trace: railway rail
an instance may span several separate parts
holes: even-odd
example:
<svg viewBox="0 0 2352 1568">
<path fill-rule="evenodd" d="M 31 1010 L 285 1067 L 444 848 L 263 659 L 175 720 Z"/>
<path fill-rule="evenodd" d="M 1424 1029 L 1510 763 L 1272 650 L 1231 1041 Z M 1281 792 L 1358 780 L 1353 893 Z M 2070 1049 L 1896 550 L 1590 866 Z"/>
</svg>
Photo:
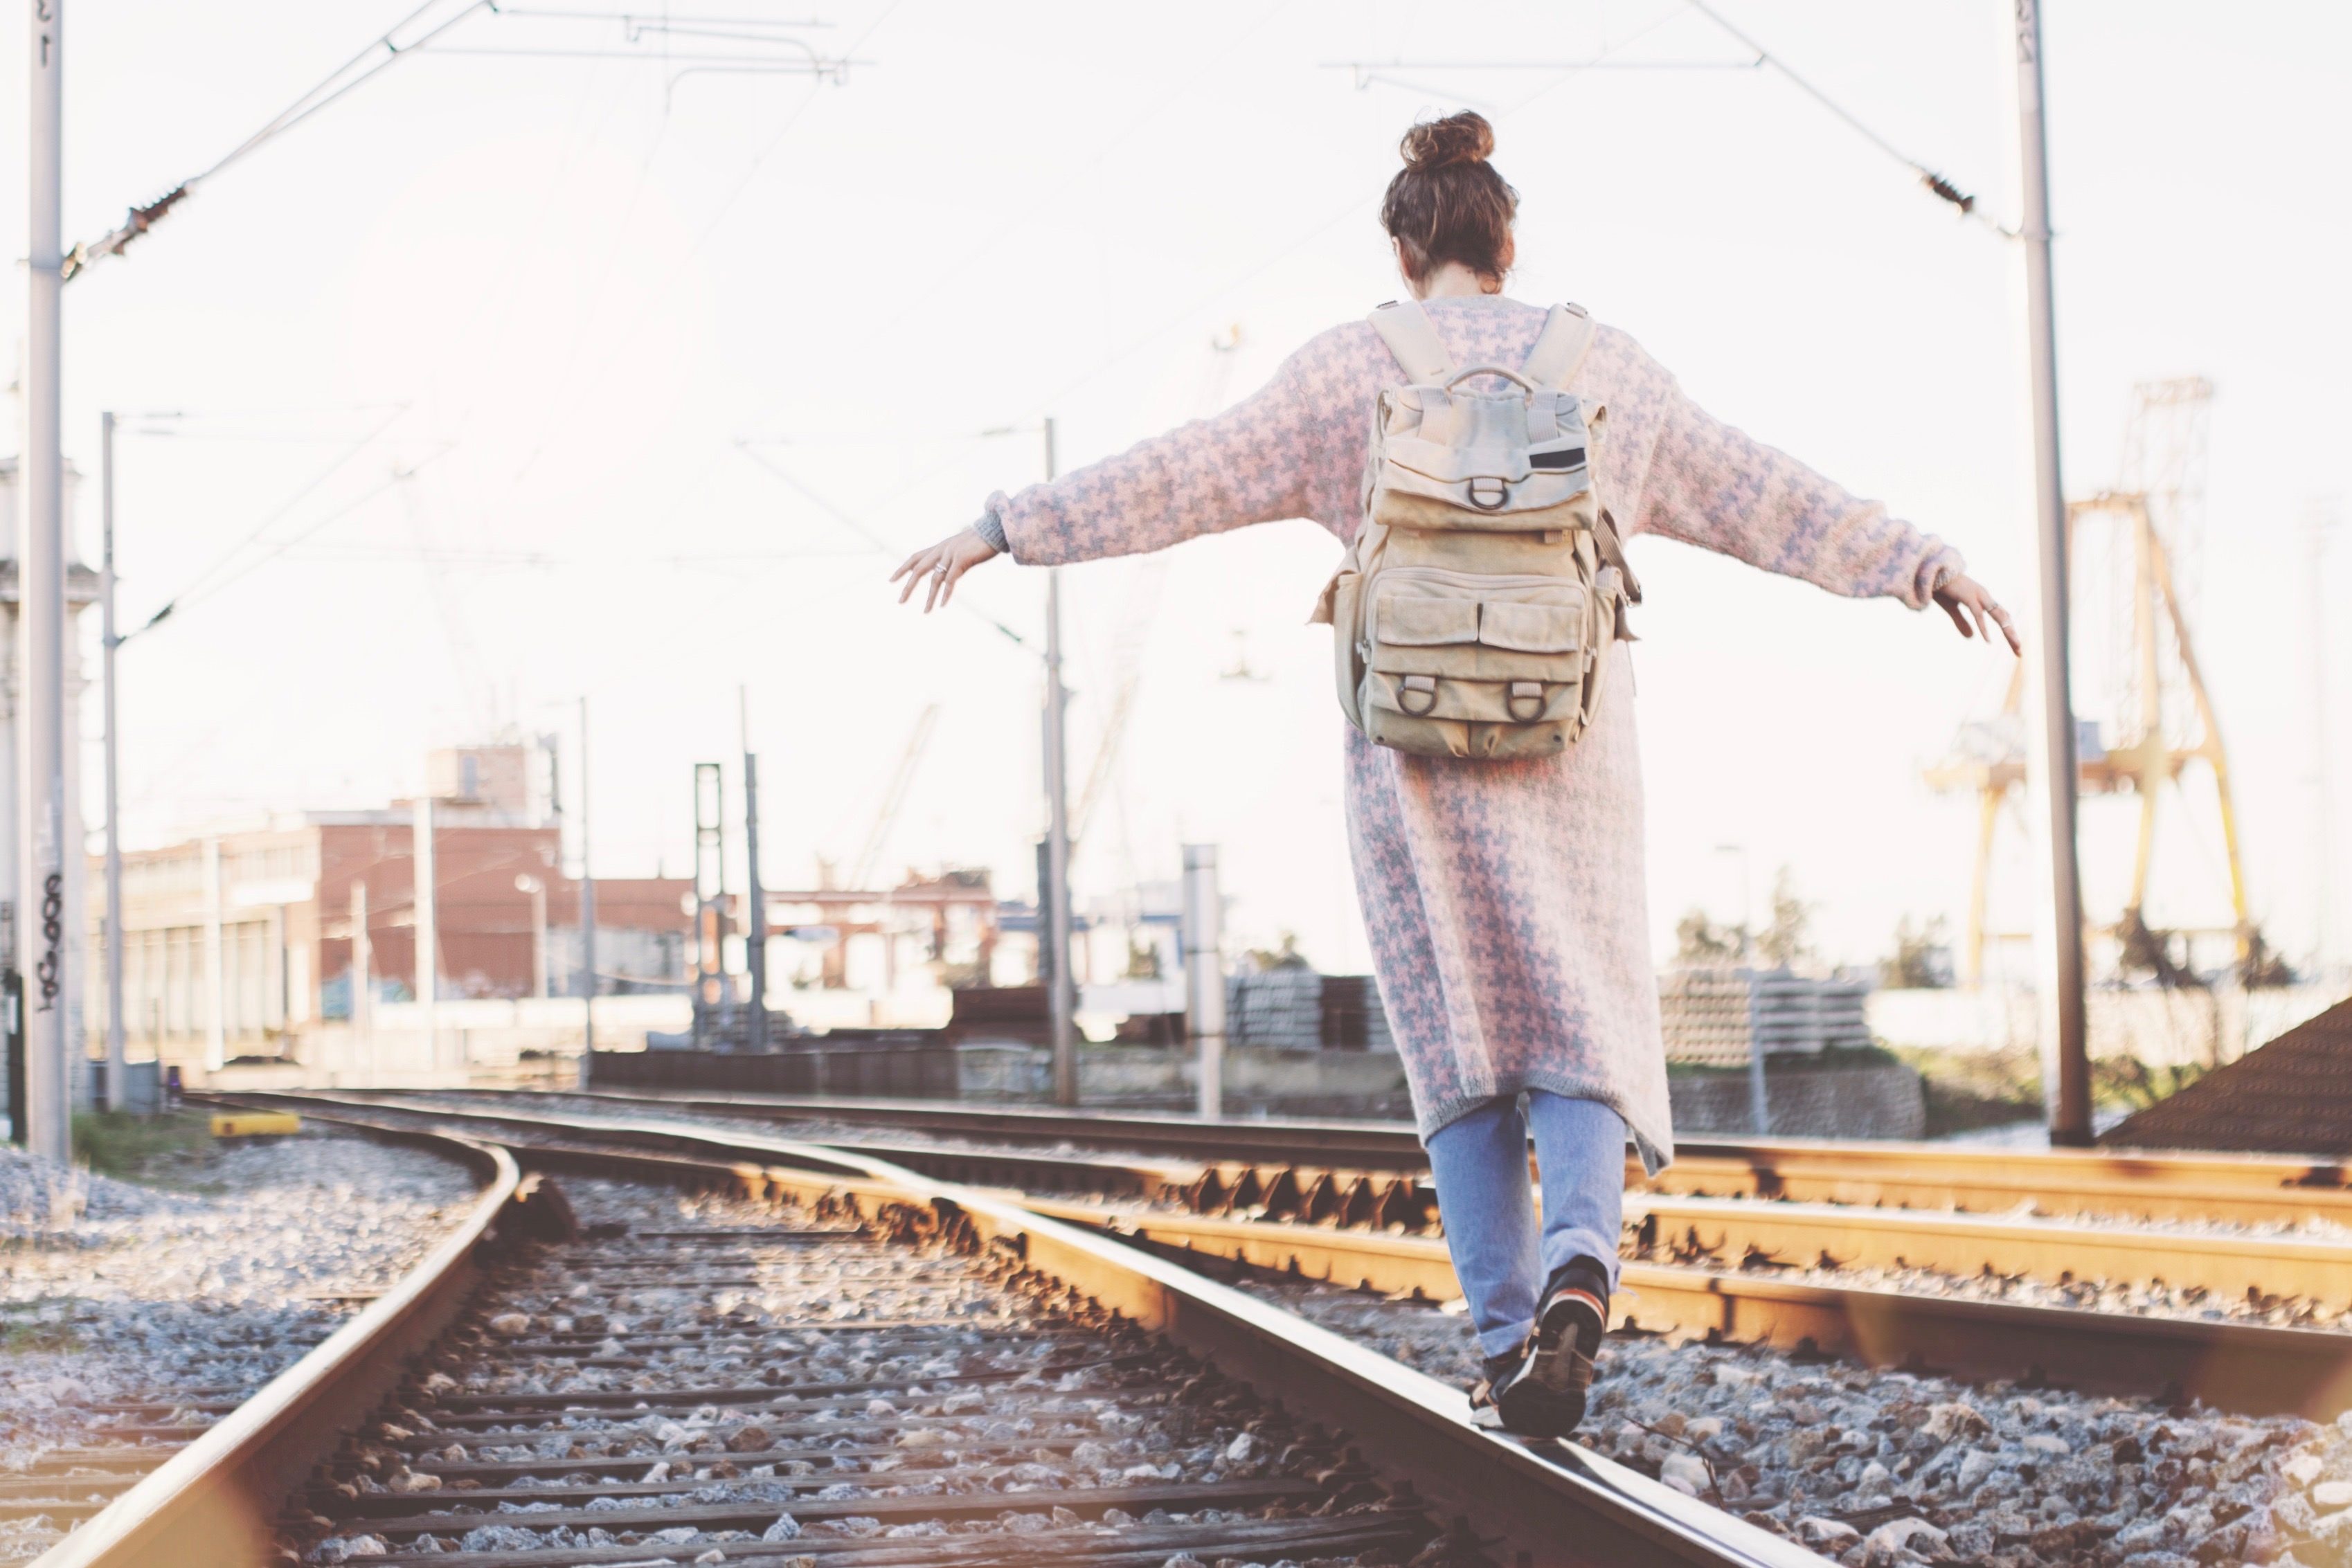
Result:
<svg viewBox="0 0 2352 1568">
<path fill-rule="evenodd" d="M 866 1568 L 1059 1563 L 1152 1568 L 1176 1556 L 1507 1568 L 1559 1563 L 1800 1564 L 1821 1559 L 1640 1474 L 1565 1444 L 1524 1444 L 1472 1423 L 1457 1392 L 1134 1245 L 867 1155 L 728 1131 L 667 1137 L 573 1120 L 434 1113 L 427 1118 L 310 1098 L 305 1113 L 435 1135 L 478 1164 L 486 1184 L 468 1218 L 400 1287 L 128 1490 L 43 1560 L 51 1568 L 254 1564 L 289 1550 L 451 1568 L 698 1561 Z M 717 1186 L 766 1208 L 702 1223 L 606 1218 L 616 1182 Z M 537 1172 L 586 1173 L 578 1218 Z M 1136 1444 L 1160 1463 L 1156 1479 L 1099 1464 Z"/>
<path fill-rule="evenodd" d="M 2318 1288 L 2338 1301 L 2352 1296 L 2351 1249 L 2332 1243 L 1833 1206 L 1644 1195 L 1650 1227 L 1675 1216 L 1691 1238 L 1685 1263 L 1626 1262 L 1614 1310 L 1618 1330 L 1766 1344 L 1801 1354 L 1848 1357 L 1869 1365 L 2202 1403 L 2247 1416 L 2290 1412 L 2326 1421 L 2352 1407 L 2352 1333 L 2250 1322 L 2123 1314 L 1780 1279 L 1763 1263 L 1779 1256 L 1808 1262 L 1840 1247 L 1835 1261 L 1943 1259 L 1954 1273 L 2040 1271 L 2053 1278 L 2105 1262 L 2121 1271 L 2211 1281 L 2231 1291 Z M 1444 1300 L 1460 1293 L 1442 1239 L 1344 1223 L 1340 1214 L 1204 1214 L 1128 1201 L 1155 1172 L 1177 1178 L 1186 1168 L 1112 1156 L 1088 1173 L 1084 1160 L 1062 1155 L 1043 1169 L 1027 1150 L 995 1156 L 889 1142 L 891 1159 L 951 1169 L 961 1180 L 1019 1188 L 1006 1197 L 1034 1213 L 1124 1237 L 1172 1258 L 1273 1270 L 1396 1295 Z M 421 1110 L 487 1129 L 529 1125 L 675 1150 L 724 1145 L 734 1134 L 710 1125 L 551 1113 L 507 1101 L 486 1109 L 385 1096 L 373 1097 L 383 1108 Z M 877 1145 L 829 1145 L 839 1158 L 876 1157 Z"/>
<path fill-rule="evenodd" d="M 2094 1150 L 2031 1151 L 1946 1144 L 1698 1138 L 1677 1140 L 1675 1163 L 1653 1178 L 1629 1158 L 1629 1186 L 1661 1194 L 1996 1212 L 2032 1201 L 2044 1213 L 2263 1222 L 2328 1219 L 2352 1225 L 2352 1161 L 2294 1156 Z M 761 1121 L 825 1121 L 937 1134 L 976 1143 L 1071 1145 L 1153 1155 L 1223 1172 L 1255 1168 L 1268 1184 L 1285 1170 L 1425 1174 L 1427 1160 L 1409 1124 L 1293 1119 L 1200 1120 L 1192 1117 L 885 1100 L 835 1100 L 656 1090 L 585 1091 L 576 1097 L 641 1109 L 656 1106 Z M 488 1092 L 526 1101 L 543 1097 L 530 1092 Z"/>
</svg>

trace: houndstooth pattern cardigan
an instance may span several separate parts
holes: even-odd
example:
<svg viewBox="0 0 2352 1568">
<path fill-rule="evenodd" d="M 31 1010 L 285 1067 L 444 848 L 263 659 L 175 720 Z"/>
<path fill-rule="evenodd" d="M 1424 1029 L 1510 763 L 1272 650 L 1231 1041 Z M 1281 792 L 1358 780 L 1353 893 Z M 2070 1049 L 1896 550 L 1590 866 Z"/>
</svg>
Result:
<svg viewBox="0 0 2352 1568">
<path fill-rule="evenodd" d="M 1594 724 L 1562 756 L 1503 763 L 1412 757 L 1345 733 L 1345 800 L 1354 871 L 1381 997 L 1406 1068 L 1423 1138 L 1489 1099 L 1534 1088 L 1602 1102 L 1619 1112 L 1653 1172 L 1672 1158 L 1672 1135 L 1645 900 L 1642 789 L 1625 651 L 1615 646 Z M 1405 377 L 1367 321 L 1328 329 L 1293 354 L 1264 389 L 1222 413 L 1139 443 L 1123 454 L 988 504 L 1020 562 L 1043 565 L 1155 550 L 1198 535 L 1276 519 L 1312 518 L 1344 541 L 1356 530 L 1370 413 L 1378 391 Z M 1918 610 L 1962 563 L 1951 549 L 1705 412 L 1625 333 L 1602 326 L 1573 390 L 1608 409 L 1597 479 L 1622 532 L 1672 537 L 1848 596 L 1892 596 Z M 1433 300 L 1425 308 L 1457 365 L 1522 362 L 1545 319 L 1545 310 L 1497 296 Z"/>
</svg>

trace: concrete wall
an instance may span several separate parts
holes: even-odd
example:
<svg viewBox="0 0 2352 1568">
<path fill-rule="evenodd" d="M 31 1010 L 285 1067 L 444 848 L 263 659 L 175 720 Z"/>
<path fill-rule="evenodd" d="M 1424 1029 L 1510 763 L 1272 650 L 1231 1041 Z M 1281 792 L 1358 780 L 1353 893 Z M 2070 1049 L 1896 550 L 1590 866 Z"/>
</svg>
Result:
<svg viewBox="0 0 2352 1568">
<path fill-rule="evenodd" d="M 1851 1067 L 1818 1066 L 1775 1062 L 1765 1075 L 1772 1135 L 1854 1139 L 1916 1139 L 1924 1133 L 1925 1109 L 1920 1076 L 1911 1068 L 1893 1062 Z M 1677 1136 L 1714 1134 L 1747 1135 L 1753 1133 L 1749 1082 L 1746 1072 L 1677 1073 L 1669 1079 L 1673 1122 Z"/>
<path fill-rule="evenodd" d="M 1395 1054 L 1358 1051 L 1296 1051 L 1229 1047 L 1225 1057 L 1224 1094 L 1229 1114 L 1261 1110 L 1280 1113 L 1410 1117 L 1409 1101 L 1401 1060 Z M 1080 1099 L 1092 1105 L 1190 1109 L 1196 1102 L 1196 1058 L 1190 1050 L 1089 1044 L 1079 1052 Z M 1032 1046 L 978 1044 L 960 1048 L 960 1092 L 968 1100 L 1039 1100 L 1050 1091 L 1050 1052 Z"/>
<path fill-rule="evenodd" d="M 2213 991 L 2093 990 L 2086 997 L 2092 1055 L 2130 1056 L 2154 1066 L 2214 1065 L 2231 1061 L 2344 999 L 2343 988 L 2313 985 L 2247 991 L 2233 987 Z M 2026 989 L 1883 990 L 1871 995 L 1866 1008 L 1873 1034 L 1885 1044 L 1940 1051 L 1983 1051 L 2036 1048 L 2039 1026 L 2034 995 Z"/>
</svg>

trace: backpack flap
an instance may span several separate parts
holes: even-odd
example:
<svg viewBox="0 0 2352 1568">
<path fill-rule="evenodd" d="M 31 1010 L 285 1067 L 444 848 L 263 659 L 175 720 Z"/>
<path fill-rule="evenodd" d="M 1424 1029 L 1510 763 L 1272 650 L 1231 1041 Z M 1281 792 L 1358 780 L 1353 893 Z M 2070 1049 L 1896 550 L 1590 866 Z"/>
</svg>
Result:
<svg viewBox="0 0 2352 1568">
<path fill-rule="evenodd" d="M 1383 393 L 1380 413 L 1380 465 L 1373 474 L 1367 514 L 1375 521 L 1393 527 L 1471 528 L 1485 531 L 1554 532 L 1591 526 L 1592 507 L 1579 499 L 1590 494 L 1589 437 L 1578 399 L 1548 390 L 1492 395 L 1466 391 L 1455 386 L 1394 389 Z M 1491 372 L 1474 369 L 1463 378 Z"/>
</svg>

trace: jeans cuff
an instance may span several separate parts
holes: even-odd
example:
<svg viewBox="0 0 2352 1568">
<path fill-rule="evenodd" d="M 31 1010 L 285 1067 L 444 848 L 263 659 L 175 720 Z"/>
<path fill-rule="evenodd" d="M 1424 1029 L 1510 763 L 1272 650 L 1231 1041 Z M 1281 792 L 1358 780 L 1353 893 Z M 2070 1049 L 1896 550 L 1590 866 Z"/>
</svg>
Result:
<svg viewBox="0 0 2352 1568">
<path fill-rule="evenodd" d="M 1610 1290 L 1613 1292 L 1617 1286 L 1620 1263 L 1614 1242 L 1604 1245 L 1597 1235 L 1588 1230 L 1574 1229 L 1544 1236 L 1542 1249 L 1546 1283 L 1556 1272 L 1579 1257 L 1588 1257 L 1603 1263 L 1606 1268 Z"/>
</svg>

